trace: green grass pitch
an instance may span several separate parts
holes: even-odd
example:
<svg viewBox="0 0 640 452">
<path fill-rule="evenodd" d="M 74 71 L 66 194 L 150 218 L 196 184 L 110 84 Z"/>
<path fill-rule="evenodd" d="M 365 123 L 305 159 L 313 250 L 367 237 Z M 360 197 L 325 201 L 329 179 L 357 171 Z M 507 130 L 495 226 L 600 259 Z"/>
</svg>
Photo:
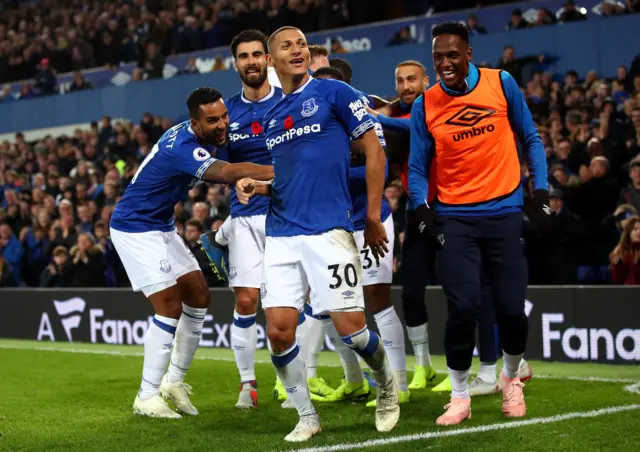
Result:
<svg viewBox="0 0 640 452">
<path fill-rule="evenodd" d="M 133 416 L 131 406 L 139 384 L 142 361 L 142 347 L 49 343 L 0 340 L 0 451 L 83 451 L 199 451 L 278 451 L 311 449 L 317 452 L 335 450 L 408 451 L 426 450 L 459 451 L 638 451 L 640 440 L 640 366 L 616 366 L 589 364 L 564 364 L 533 362 L 534 378 L 524 387 L 529 412 L 523 425 L 505 419 L 500 412 L 501 396 L 478 397 L 472 403 L 473 417 L 458 427 L 443 429 L 433 423 L 448 400 L 448 395 L 424 391 L 412 391 L 412 402 L 402 406 L 399 426 L 388 435 L 375 432 L 373 411 L 362 403 L 316 404 L 324 430 L 321 435 L 302 445 L 287 444 L 282 439 L 295 425 L 297 417 L 293 410 L 285 410 L 271 397 L 275 375 L 266 351 L 258 351 L 259 409 L 248 412 L 236 410 L 238 378 L 232 352 L 225 349 L 200 349 L 186 379 L 196 391 L 192 399 L 201 415 L 175 421 L 157 420 Z M 319 372 L 333 387 L 342 379 L 337 355 L 323 352 Z M 445 369 L 443 357 L 433 357 L 436 369 Z M 413 358 L 409 357 L 408 367 L 413 367 Z M 436 383 L 446 376 L 439 373 Z M 612 407 L 608 412 L 595 410 Z M 361 444 L 373 440 L 375 445 Z"/>
</svg>

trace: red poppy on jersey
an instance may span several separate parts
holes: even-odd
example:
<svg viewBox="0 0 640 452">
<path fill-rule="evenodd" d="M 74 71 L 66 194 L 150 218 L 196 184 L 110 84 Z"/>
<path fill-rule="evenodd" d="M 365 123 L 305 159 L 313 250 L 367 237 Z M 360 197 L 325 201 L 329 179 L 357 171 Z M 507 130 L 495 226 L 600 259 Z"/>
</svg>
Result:
<svg viewBox="0 0 640 452">
<path fill-rule="evenodd" d="M 294 123 L 292 116 L 288 116 L 284 121 L 284 127 L 286 130 L 290 130 L 293 127 Z"/>
<path fill-rule="evenodd" d="M 257 135 L 261 133 L 262 133 L 263 129 L 261 124 L 258 122 L 253 122 L 251 125 L 252 134 Z"/>
</svg>

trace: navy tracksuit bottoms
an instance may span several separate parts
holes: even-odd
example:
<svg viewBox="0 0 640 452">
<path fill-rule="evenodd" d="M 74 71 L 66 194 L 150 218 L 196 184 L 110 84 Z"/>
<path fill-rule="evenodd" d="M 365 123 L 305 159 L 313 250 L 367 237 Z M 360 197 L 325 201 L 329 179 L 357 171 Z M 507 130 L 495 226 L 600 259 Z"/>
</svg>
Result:
<svg viewBox="0 0 640 452">
<path fill-rule="evenodd" d="M 438 233 L 443 235 L 443 245 L 437 256 L 438 274 L 448 302 L 448 316 L 445 332 L 445 350 L 448 367 L 455 370 L 466 370 L 470 368 L 475 341 L 475 327 L 479 318 L 482 272 L 485 271 L 498 327 L 500 341 L 505 352 L 514 355 L 524 353 L 528 334 L 528 322 L 524 308 L 527 285 L 527 266 L 523 236 L 523 221 L 520 213 L 509 213 L 503 215 L 477 217 L 441 216 L 438 222 Z"/>
</svg>

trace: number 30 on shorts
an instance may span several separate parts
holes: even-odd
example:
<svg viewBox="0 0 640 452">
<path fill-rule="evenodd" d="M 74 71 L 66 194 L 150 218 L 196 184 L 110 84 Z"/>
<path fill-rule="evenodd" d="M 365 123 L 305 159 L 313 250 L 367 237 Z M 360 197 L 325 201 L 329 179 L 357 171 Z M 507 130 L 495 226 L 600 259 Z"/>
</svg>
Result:
<svg viewBox="0 0 640 452">
<path fill-rule="evenodd" d="M 344 281 L 351 288 L 355 287 L 358 283 L 357 270 L 353 264 L 349 263 L 344 266 L 341 273 L 339 264 L 329 265 L 328 268 L 332 273 L 331 277 L 336 281 L 329 284 L 330 289 L 337 289 L 341 287 Z"/>
</svg>

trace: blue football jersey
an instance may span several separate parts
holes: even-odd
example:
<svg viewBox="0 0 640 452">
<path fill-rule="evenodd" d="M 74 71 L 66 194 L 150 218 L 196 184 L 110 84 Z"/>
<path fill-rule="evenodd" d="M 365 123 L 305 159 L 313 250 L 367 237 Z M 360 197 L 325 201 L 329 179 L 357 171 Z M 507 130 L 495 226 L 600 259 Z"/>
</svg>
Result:
<svg viewBox="0 0 640 452">
<path fill-rule="evenodd" d="M 169 129 L 154 146 L 139 168 L 113 213 L 110 224 L 114 229 L 125 232 L 170 231 L 174 230 L 174 205 L 184 199 L 191 188 L 200 183 L 206 171 L 216 160 L 210 154 L 215 151 L 213 147 L 202 145 L 192 130 L 188 120 Z"/>
<path fill-rule="evenodd" d="M 350 171 L 349 190 L 352 201 L 353 208 L 352 219 L 356 231 L 364 230 L 368 203 L 366 181 L 366 166 L 351 166 Z M 382 126 L 375 116 L 370 116 L 374 124 L 374 129 L 378 137 L 383 148 L 386 153 L 386 141 L 384 135 Z M 381 221 L 384 222 L 392 212 L 387 200 L 383 196 L 381 204 Z M 368 95 L 358 90 L 354 90 L 358 93 L 364 104 L 368 106 L 373 105 Z M 385 168 L 385 179 L 388 174 L 388 161 Z"/>
<path fill-rule="evenodd" d="M 270 93 L 258 102 L 253 102 L 245 98 L 241 92 L 229 98 L 226 102 L 229 113 L 229 144 L 226 150 L 228 161 L 232 163 L 249 162 L 265 165 L 272 165 L 271 154 L 265 144 L 265 137 L 263 127 L 263 119 L 265 115 L 283 96 L 281 88 L 272 87 Z M 262 196 L 254 196 L 247 205 L 239 204 L 236 193 L 233 189 L 231 195 L 231 216 L 235 217 L 259 215 L 265 215 L 268 210 L 270 198 Z"/>
<path fill-rule="evenodd" d="M 339 227 L 353 232 L 351 197 L 349 193 L 350 141 L 374 128 L 374 124 L 357 92 L 345 83 L 330 79 L 310 79 L 301 88 L 286 96 L 271 109 L 264 118 L 267 148 L 271 151 L 275 176 L 272 186 L 272 197 L 266 224 L 266 235 L 271 236 L 288 236 L 320 234 Z"/>
</svg>

